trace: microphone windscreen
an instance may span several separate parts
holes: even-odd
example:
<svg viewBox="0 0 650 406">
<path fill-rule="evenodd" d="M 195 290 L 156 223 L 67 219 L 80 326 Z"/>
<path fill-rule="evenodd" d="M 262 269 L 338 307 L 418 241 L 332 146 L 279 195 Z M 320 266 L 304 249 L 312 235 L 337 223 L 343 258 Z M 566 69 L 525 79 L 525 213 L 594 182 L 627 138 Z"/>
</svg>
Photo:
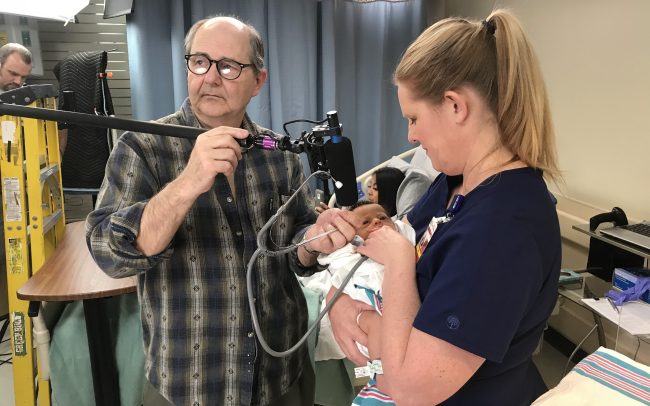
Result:
<svg viewBox="0 0 650 406">
<path fill-rule="evenodd" d="M 342 183 L 342 187 L 336 190 L 336 201 L 341 206 L 350 206 L 356 203 L 358 199 L 356 176 L 352 147 L 351 142 L 348 138 L 343 137 L 339 137 L 339 142 L 334 143 L 331 139 L 326 142 L 324 146 L 326 160 L 330 173 L 335 180 Z"/>
</svg>

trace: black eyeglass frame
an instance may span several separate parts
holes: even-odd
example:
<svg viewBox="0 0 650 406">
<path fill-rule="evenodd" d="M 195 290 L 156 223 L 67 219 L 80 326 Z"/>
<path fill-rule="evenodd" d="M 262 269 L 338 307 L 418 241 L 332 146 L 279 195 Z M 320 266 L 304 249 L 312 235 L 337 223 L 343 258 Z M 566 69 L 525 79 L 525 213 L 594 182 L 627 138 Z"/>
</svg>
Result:
<svg viewBox="0 0 650 406">
<path fill-rule="evenodd" d="M 215 65 L 218 73 L 223 79 L 228 80 L 235 80 L 240 77 L 242 73 L 244 68 L 248 67 L 252 67 L 256 66 L 252 63 L 247 64 L 243 64 L 235 60 L 228 58 L 223 58 L 219 60 L 210 59 L 207 55 L 200 53 L 195 54 L 187 54 L 184 56 L 188 70 L 194 74 L 201 76 L 207 74 L 211 68 L 213 64 Z M 225 78 L 218 67 L 218 62 L 226 61 L 231 62 L 239 66 L 240 68 L 239 74 L 233 78 Z M 189 65 L 189 59 L 194 56 L 200 56 L 205 58 L 209 63 L 207 70 L 203 73 L 197 73 L 192 70 Z"/>
</svg>

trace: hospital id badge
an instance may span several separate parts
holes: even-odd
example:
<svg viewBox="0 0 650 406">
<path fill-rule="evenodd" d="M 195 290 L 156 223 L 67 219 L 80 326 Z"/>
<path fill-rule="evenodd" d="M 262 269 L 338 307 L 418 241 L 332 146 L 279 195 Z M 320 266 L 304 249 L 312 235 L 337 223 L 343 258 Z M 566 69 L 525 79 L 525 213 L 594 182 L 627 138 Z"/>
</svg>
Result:
<svg viewBox="0 0 650 406">
<path fill-rule="evenodd" d="M 419 260 L 427 246 L 433 234 L 437 228 L 438 223 L 431 222 L 416 245 L 415 247 L 416 251 L 416 261 Z"/>
<path fill-rule="evenodd" d="M 420 259 L 420 258 L 424 252 L 437 228 L 438 224 L 445 223 L 450 221 L 452 217 L 448 215 L 441 217 L 433 217 L 422 236 L 418 242 L 415 247 L 416 253 L 416 261 Z"/>
<path fill-rule="evenodd" d="M 416 253 L 416 261 L 420 259 L 437 228 L 438 224 L 449 222 L 460 209 L 466 197 L 456 193 L 453 197 L 450 205 L 446 211 L 445 216 L 439 217 L 433 217 L 422 236 L 415 247 Z"/>
</svg>

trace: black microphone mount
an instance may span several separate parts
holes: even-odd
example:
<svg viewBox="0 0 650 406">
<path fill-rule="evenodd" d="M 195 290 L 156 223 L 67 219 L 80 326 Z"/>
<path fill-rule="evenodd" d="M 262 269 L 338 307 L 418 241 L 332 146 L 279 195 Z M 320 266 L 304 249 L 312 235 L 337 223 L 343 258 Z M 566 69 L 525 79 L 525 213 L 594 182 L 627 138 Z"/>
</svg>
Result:
<svg viewBox="0 0 650 406">
<path fill-rule="evenodd" d="M 52 84 L 25 86 L 9 91 L 0 94 L 0 115 L 7 115 L 55 121 L 66 124 L 66 128 L 72 125 L 114 129 L 190 139 L 194 139 L 207 130 L 202 128 L 166 124 L 107 116 L 27 106 L 36 100 L 48 97 L 57 97 L 58 95 Z M 339 143 L 342 139 L 342 128 L 336 111 L 328 111 L 324 120 L 314 121 L 303 119 L 295 120 L 284 123 L 283 128 L 286 136 L 270 133 L 250 134 L 246 139 L 238 140 L 243 152 L 256 148 L 267 150 L 289 151 L 298 154 L 306 152 L 311 172 L 315 173 L 319 171 L 329 172 L 328 161 L 325 151 L 325 138 L 329 138 L 331 143 Z M 303 131 L 298 139 L 292 139 L 286 126 L 295 123 L 310 123 L 316 125 L 309 131 Z M 325 198 L 329 198 L 330 194 L 326 176 L 319 175 L 318 178 L 325 193 Z"/>
<path fill-rule="evenodd" d="M 325 138 L 329 137 L 334 141 L 338 141 L 337 137 L 340 139 L 342 131 L 342 127 L 338 119 L 338 113 L 334 111 L 327 112 L 327 118 L 321 121 L 314 121 L 302 119 L 287 122 L 282 126 L 287 136 L 279 136 L 269 133 L 262 133 L 255 135 L 251 134 L 247 139 L 238 141 L 245 152 L 253 148 L 269 150 L 289 151 L 297 154 L 305 152 L 309 155 L 312 172 L 320 170 L 327 170 L 326 159 L 313 159 L 315 155 L 322 155 L 322 149 L 325 143 Z M 287 126 L 296 123 L 308 123 L 317 124 L 309 132 L 303 131 L 298 139 L 293 139 L 289 133 Z"/>
<path fill-rule="evenodd" d="M 196 139 L 199 135 L 208 130 L 200 128 L 159 123 L 147 121 L 142 121 L 68 111 L 26 106 L 35 100 L 46 97 L 57 97 L 53 85 L 29 85 L 0 94 L 0 115 L 8 115 L 48 120 L 75 125 L 115 129 L 191 139 Z M 324 137 L 341 137 L 341 128 L 336 111 L 329 111 L 326 119 L 321 121 L 299 120 L 290 121 L 282 125 L 287 136 L 280 136 L 270 133 L 251 134 L 245 139 L 238 141 L 244 152 L 254 148 L 269 150 L 289 151 L 297 154 L 305 152 L 312 155 L 324 146 Z M 301 122 L 317 124 L 310 132 L 303 131 L 299 139 L 292 139 L 287 129 L 287 125 Z M 315 167 L 311 171 L 322 170 L 327 170 L 325 160 L 320 160 L 314 163 Z"/>
</svg>

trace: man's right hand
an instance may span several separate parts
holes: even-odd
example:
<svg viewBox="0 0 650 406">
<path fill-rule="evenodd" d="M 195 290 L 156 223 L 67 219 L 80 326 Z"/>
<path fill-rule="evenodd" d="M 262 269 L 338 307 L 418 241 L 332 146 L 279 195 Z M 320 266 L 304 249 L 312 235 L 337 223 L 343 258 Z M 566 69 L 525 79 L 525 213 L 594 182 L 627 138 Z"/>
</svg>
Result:
<svg viewBox="0 0 650 406">
<path fill-rule="evenodd" d="M 197 195 L 207 192 L 212 186 L 217 174 L 222 173 L 228 176 L 233 174 L 242 155 L 241 148 L 236 139 L 245 139 L 248 135 L 248 130 L 224 126 L 214 128 L 200 135 L 197 139 L 186 167 L 177 179 L 190 191 Z"/>
<path fill-rule="evenodd" d="M 136 247 L 145 255 L 150 256 L 161 252 L 168 246 L 186 215 L 198 196 L 210 190 L 218 173 L 223 173 L 227 176 L 232 174 L 242 156 L 241 148 L 236 139 L 245 139 L 249 133 L 244 129 L 229 127 L 217 127 L 200 135 L 197 139 L 187 164 L 182 173 L 148 202 L 144 209 L 140 223 L 140 229 L 135 242 Z"/>
<path fill-rule="evenodd" d="M 357 317 L 362 311 L 374 309 L 366 303 L 354 300 L 345 294 L 341 294 L 329 312 L 329 316 L 332 328 L 335 338 L 341 349 L 348 359 L 358 366 L 366 366 L 367 359 L 363 354 L 359 352 L 356 342 L 366 346 L 368 345 L 368 337 L 360 328 L 357 324 Z M 332 287 L 327 295 L 327 302 L 329 302 L 337 289 Z"/>
</svg>

